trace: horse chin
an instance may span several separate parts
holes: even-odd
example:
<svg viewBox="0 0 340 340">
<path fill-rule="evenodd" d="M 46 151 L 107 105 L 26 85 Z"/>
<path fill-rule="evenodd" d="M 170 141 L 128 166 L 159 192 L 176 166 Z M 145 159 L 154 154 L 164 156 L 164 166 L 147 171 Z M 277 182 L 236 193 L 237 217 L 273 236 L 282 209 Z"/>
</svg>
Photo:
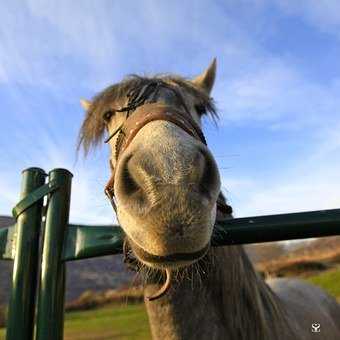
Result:
<svg viewBox="0 0 340 340">
<path fill-rule="evenodd" d="M 168 255 L 156 255 L 152 254 L 138 245 L 133 241 L 129 238 L 129 244 L 134 254 L 138 260 L 147 266 L 152 268 L 159 269 L 177 269 L 186 267 L 191 265 L 199 260 L 204 257 L 207 253 L 210 247 L 210 242 L 198 251 L 192 252 L 173 253 Z"/>
</svg>

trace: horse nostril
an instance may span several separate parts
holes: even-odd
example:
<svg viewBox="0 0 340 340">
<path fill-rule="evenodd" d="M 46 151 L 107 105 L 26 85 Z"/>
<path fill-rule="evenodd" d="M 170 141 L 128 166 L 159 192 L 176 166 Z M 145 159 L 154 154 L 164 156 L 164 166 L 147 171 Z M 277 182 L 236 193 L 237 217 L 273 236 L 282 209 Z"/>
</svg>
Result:
<svg viewBox="0 0 340 340">
<path fill-rule="evenodd" d="M 124 165 L 122 169 L 121 176 L 121 189 L 123 189 L 125 195 L 129 196 L 141 189 L 140 188 L 129 169 L 129 158 Z"/>
<path fill-rule="evenodd" d="M 211 193 L 215 191 L 214 189 L 219 186 L 219 176 L 216 164 L 212 157 L 206 152 L 205 153 L 202 149 L 201 152 L 204 157 L 205 161 L 203 167 L 202 176 L 200 180 L 200 189 L 202 193 L 210 198 L 211 194 Z"/>
<path fill-rule="evenodd" d="M 214 201 L 219 188 L 219 176 L 216 165 L 212 157 L 208 151 L 202 148 L 191 148 L 191 157 L 182 157 L 175 155 L 175 157 L 170 159 L 166 158 L 161 155 L 157 158 L 153 158 L 142 150 L 136 150 L 132 153 L 126 154 L 118 163 L 115 185 L 118 203 L 120 202 L 124 205 L 129 205 L 130 212 L 139 215 L 143 214 L 162 205 L 166 206 L 169 204 L 181 204 L 182 200 L 190 200 L 194 197 L 199 199 L 202 198 L 204 202 L 210 203 Z M 174 233 L 178 235 L 184 234 L 180 222 L 177 227 L 174 223 L 169 229 L 173 229 Z M 168 168 L 162 174 L 162 167 L 165 162 Z M 179 205 L 177 209 L 182 209 Z"/>
<path fill-rule="evenodd" d="M 123 164 L 120 165 L 119 175 L 117 185 L 118 183 L 118 190 L 121 197 L 125 198 L 126 202 L 137 204 L 140 208 L 146 204 L 146 196 L 143 189 L 143 180 L 139 177 L 136 169 L 136 165 L 134 161 L 133 155 L 130 155 L 123 160 Z"/>
</svg>

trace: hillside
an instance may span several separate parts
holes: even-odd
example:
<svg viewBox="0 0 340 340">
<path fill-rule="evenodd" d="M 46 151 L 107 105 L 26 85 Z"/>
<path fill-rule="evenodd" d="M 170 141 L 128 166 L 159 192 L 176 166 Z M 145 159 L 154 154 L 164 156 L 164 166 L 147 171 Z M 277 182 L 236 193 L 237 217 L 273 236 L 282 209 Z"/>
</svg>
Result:
<svg viewBox="0 0 340 340">
<path fill-rule="evenodd" d="M 257 263 L 256 268 L 266 276 L 276 276 L 280 277 L 287 276 L 297 276 L 308 277 L 326 271 L 339 269 L 340 265 L 340 236 L 319 238 L 304 244 L 304 246 L 286 253 L 276 258 L 269 258 Z"/>
<path fill-rule="evenodd" d="M 323 254 L 323 256 L 334 254 L 334 253 L 339 251 L 340 253 L 340 236 L 331 236 L 333 237 L 328 237 L 316 239 L 314 241 L 310 242 L 303 247 L 295 250 L 296 251 L 291 252 L 290 256 L 300 256 L 317 257 L 321 254 Z"/>
</svg>

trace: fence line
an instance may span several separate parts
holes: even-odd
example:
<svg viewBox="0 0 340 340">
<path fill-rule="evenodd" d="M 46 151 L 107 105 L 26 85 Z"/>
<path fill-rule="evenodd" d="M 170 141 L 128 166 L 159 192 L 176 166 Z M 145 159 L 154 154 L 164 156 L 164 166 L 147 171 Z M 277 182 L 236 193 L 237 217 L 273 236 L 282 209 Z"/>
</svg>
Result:
<svg viewBox="0 0 340 340">
<path fill-rule="evenodd" d="M 65 278 L 66 274 L 65 262 L 87 258 L 122 253 L 123 231 L 119 226 L 94 226 L 74 225 L 68 223 L 70 202 L 72 174 L 67 169 L 53 169 L 47 176 L 41 168 L 30 168 L 23 171 L 20 201 L 13 210 L 13 214 L 16 218 L 16 224 L 0 230 L 0 260 L 13 260 L 13 284 L 8 311 L 6 340 L 63 340 Z M 242 244 L 340 235 L 340 209 L 305 212 L 230 219 L 222 222 L 215 226 L 211 242 L 212 246 L 225 246 L 235 244 Z M 44 196 L 48 198 L 44 206 Z"/>
</svg>

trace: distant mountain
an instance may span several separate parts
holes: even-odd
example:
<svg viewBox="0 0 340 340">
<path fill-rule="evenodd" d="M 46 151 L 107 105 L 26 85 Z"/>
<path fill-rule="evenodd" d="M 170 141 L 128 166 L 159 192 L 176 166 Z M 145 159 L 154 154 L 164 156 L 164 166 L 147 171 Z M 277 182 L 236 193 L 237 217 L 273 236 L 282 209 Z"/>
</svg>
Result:
<svg viewBox="0 0 340 340">
<path fill-rule="evenodd" d="M 277 258 L 286 254 L 288 249 L 284 246 L 283 246 L 282 242 L 267 242 L 269 243 L 249 244 L 244 246 L 245 249 L 252 262 L 256 264 L 257 263 L 268 260 L 269 259 Z"/>
<path fill-rule="evenodd" d="M 332 236 L 328 237 L 325 237 L 316 239 L 307 243 L 304 247 L 301 247 L 295 250 L 291 253 L 291 256 L 300 256 L 317 257 L 323 254 L 323 255 L 338 252 L 340 251 L 340 236 Z"/>
<path fill-rule="evenodd" d="M 11 284 L 11 283 L 12 261 L 0 261 L 0 305 L 7 301 L 10 290 Z M 0 228 L 3 227 L 9 226 L 14 224 L 14 220 L 12 217 L 6 216 L 0 216 Z"/>
<path fill-rule="evenodd" d="M 84 260 L 74 261 L 67 263 L 66 299 L 68 301 L 73 300 L 86 290 L 101 291 L 109 289 L 113 289 L 128 285 L 133 281 L 134 274 L 126 269 L 121 255 L 114 255 Z M 8 301 L 11 284 L 12 268 L 13 261 L 0 261 L 0 305 Z M 0 228 L 15 224 L 13 217 L 4 216 L 0 216 Z"/>
<path fill-rule="evenodd" d="M 14 224 L 15 222 L 14 218 L 9 216 L 1 216 L 0 214 L 0 227 L 4 227 L 9 226 Z"/>
</svg>

